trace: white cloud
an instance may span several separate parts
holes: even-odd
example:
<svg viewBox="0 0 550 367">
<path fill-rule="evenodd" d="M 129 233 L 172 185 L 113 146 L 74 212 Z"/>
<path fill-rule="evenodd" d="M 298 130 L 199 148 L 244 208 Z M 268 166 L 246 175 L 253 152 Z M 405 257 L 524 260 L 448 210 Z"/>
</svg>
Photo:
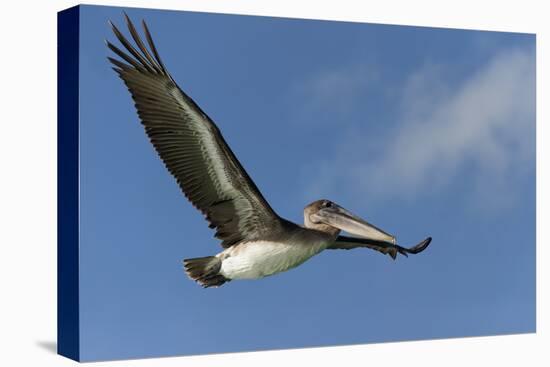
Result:
<svg viewBox="0 0 550 367">
<path fill-rule="evenodd" d="M 396 100 L 398 120 L 391 132 L 374 138 L 365 125 L 342 140 L 335 156 L 314 169 L 318 177 L 312 179 L 316 186 L 309 189 L 317 195 L 344 189 L 382 199 L 389 197 L 414 197 L 447 187 L 457 180 L 468 180 L 475 198 L 498 189 L 503 193 L 512 192 L 517 178 L 534 170 L 535 90 L 535 58 L 533 50 L 513 49 L 499 53 L 466 79 L 459 83 L 445 82 L 445 66 L 428 65 L 415 73 L 401 86 L 401 94 Z M 336 80 L 356 80 L 352 74 Z M 467 177 L 460 175 L 467 172 Z"/>
<path fill-rule="evenodd" d="M 346 68 L 327 71 L 313 75 L 304 82 L 294 84 L 291 94 L 296 100 L 301 102 L 300 116 L 295 120 L 301 123 L 308 124 L 332 123 L 334 121 L 331 117 L 336 115 L 345 117 L 354 111 L 354 108 L 359 104 L 362 97 L 372 89 L 371 86 L 376 81 L 378 76 L 375 72 L 375 68 L 365 64 L 360 64 Z"/>
</svg>

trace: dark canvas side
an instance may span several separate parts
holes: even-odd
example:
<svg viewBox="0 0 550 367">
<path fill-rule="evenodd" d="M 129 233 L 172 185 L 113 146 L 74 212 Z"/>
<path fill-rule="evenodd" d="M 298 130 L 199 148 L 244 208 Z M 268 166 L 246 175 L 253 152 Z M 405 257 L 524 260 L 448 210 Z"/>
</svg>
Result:
<svg viewBox="0 0 550 367">
<path fill-rule="evenodd" d="M 57 133 L 58 143 L 58 156 L 57 160 L 58 170 L 58 201 L 58 223 L 57 227 L 58 239 L 58 269 L 57 288 L 58 286 L 57 342 L 58 354 L 62 355 L 75 360 L 79 360 L 79 234 L 78 230 L 79 218 L 79 203 L 78 198 L 79 172 L 78 168 L 79 120 L 79 6 L 58 12 L 58 46 L 57 50 L 58 60 L 58 96 L 58 129 Z"/>
</svg>

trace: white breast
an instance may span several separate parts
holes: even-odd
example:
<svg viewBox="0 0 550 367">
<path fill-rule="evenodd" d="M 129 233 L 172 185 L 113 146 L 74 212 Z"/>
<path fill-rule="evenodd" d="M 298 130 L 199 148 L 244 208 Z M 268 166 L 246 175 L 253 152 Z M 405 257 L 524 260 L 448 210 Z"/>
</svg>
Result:
<svg viewBox="0 0 550 367">
<path fill-rule="evenodd" d="M 225 277 L 231 279 L 254 279 L 263 277 L 291 269 L 301 264 L 313 256 L 326 248 L 327 244 L 322 242 L 311 244 L 306 246 L 281 243 L 266 241 L 254 241 L 240 244 L 227 249 L 217 255 L 223 259 L 220 272 Z"/>
</svg>

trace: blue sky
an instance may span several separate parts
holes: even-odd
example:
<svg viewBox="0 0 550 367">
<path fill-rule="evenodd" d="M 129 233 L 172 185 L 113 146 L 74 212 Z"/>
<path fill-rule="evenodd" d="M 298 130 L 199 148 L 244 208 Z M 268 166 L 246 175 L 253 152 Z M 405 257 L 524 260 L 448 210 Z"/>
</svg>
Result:
<svg viewBox="0 0 550 367">
<path fill-rule="evenodd" d="M 128 9 L 127 13 L 137 22 L 146 19 L 164 63 L 180 86 L 215 120 L 240 161 L 278 214 L 301 224 L 303 206 L 319 198 L 329 198 L 393 234 L 406 247 L 431 234 L 435 240 L 425 253 L 396 261 L 369 250 L 327 251 L 289 272 L 256 281 L 233 281 L 218 289 L 203 289 L 185 277 L 181 259 L 214 254 L 221 250 L 201 215 L 188 203 L 147 140 L 127 90 L 109 67 L 104 39 L 115 40 L 106 22 L 110 19 L 123 28 L 122 8 L 84 6 L 81 15 L 81 103 L 80 120 L 81 193 L 80 262 L 82 359 L 91 360 L 257 350 L 529 332 L 535 331 L 535 36 L 521 34 Z"/>
</svg>

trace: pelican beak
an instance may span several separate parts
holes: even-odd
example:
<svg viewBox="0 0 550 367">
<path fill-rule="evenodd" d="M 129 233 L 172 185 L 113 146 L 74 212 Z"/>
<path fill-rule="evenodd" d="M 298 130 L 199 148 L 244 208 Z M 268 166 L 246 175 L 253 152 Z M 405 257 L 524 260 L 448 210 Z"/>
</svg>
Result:
<svg viewBox="0 0 550 367">
<path fill-rule="evenodd" d="M 314 221 L 318 222 L 322 222 L 331 226 L 363 238 L 389 242 L 396 245 L 396 240 L 394 236 L 389 234 L 343 208 L 335 204 L 330 207 L 322 208 L 311 216 Z"/>
</svg>

